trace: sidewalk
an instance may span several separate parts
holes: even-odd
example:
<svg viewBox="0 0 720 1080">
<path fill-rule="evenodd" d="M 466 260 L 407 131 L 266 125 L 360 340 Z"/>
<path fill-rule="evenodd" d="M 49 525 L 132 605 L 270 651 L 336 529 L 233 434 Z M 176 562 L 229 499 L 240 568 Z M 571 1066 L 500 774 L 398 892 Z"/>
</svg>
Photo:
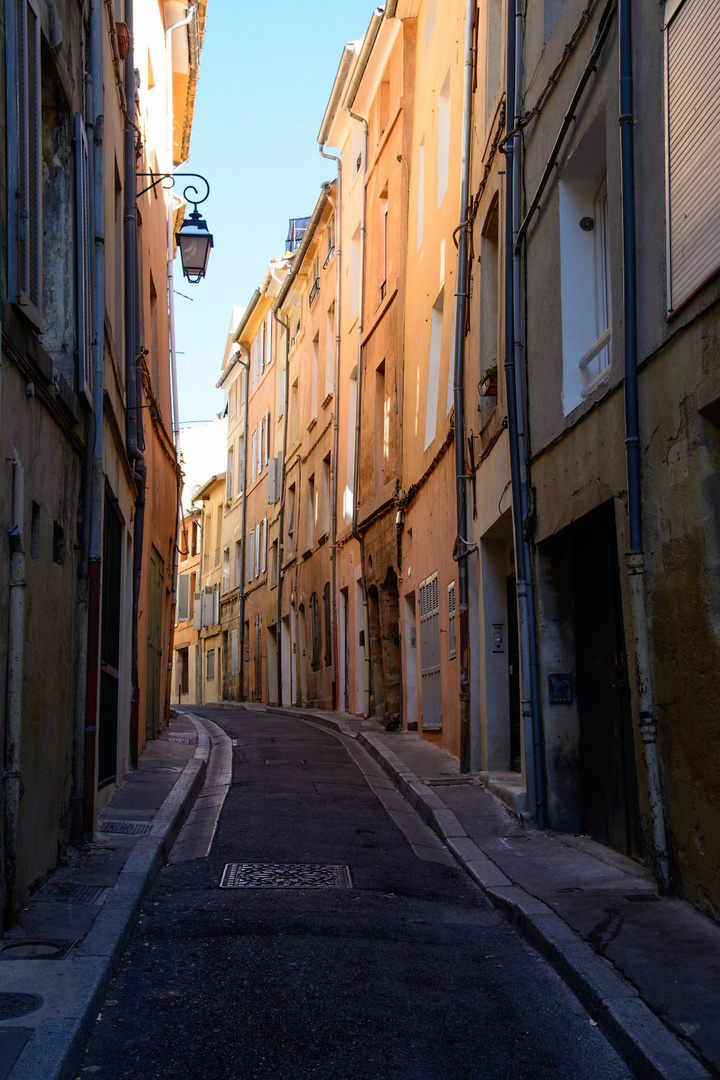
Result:
<svg viewBox="0 0 720 1080">
<path fill-rule="evenodd" d="M 140 757 L 138 770 L 127 774 L 99 818 L 92 842 L 68 851 L 62 863 L 20 913 L 16 924 L 0 939 L 0 1080 L 71 1080 L 75 1075 L 90 1027 L 96 1017 L 135 924 L 143 897 L 166 859 L 204 780 L 211 743 L 205 728 L 180 715 L 159 739 L 147 744 Z"/>
<path fill-rule="evenodd" d="M 374 720 L 360 720 L 338 713 L 248 705 L 242 707 L 299 716 L 358 741 L 383 767 L 407 801 L 439 836 L 466 871 L 536 949 L 547 958 L 640 1077 L 686 1080 L 720 1075 L 720 928 L 682 900 L 659 896 L 650 870 L 586 837 L 540 831 L 521 822 L 474 777 L 460 776 L 458 760 L 411 732 L 387 732 Z"/>
</svg>

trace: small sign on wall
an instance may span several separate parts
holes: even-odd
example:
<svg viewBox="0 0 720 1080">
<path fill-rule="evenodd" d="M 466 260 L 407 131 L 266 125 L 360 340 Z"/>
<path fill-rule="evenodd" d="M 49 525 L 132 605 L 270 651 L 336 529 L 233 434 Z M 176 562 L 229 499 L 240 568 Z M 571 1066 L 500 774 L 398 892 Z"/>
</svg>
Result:
<svg viewBox="0 0 720 1080">
<path fill-rule="evenodd" d="M 572 703 L 572 678 L 571 673 L 548 673 L 548 680 L 549 702 L 552 704 L 567 704 Z"/>
<path fill-rule="evenodd" d="M 504 624 L 492 624 L 493 653 L 500 653 L 504 652 Z"/>
</svg>

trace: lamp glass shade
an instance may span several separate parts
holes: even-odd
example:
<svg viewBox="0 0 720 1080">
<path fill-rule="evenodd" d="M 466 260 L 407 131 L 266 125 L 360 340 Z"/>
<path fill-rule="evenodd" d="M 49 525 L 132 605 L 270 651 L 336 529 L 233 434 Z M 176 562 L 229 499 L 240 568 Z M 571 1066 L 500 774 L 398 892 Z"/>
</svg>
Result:
<svg viewBox="0 0 720 1080">
<path fill-rule="evenodd" d="M 213 245 L 213 238 L 206 228 L 186 223 L 176 237 L 180 250 L 183 272 L 186 278 L 191 281 L 198 281 L 205 276 L 210 250 Z"/>
</svg>

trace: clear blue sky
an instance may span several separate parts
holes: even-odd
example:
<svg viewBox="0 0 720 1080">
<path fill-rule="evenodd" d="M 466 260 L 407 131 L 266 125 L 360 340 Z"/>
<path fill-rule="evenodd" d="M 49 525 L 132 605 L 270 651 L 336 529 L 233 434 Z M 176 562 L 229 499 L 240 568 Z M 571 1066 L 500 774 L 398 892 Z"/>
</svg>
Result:
<svg viewBox="0 0 720 1080">
<path fill-rule="evenodd" d="M 335 176 L 335 165 L 319 157 L 316 140 L 345 42 L 363 37 L 376 4 L 369 0 L 343 0 L 338 4 L 290 0 L 209 0 L 189 162 L 181 171 L 195 171 L 207 177 L 212 191 L 201 208 L 215 240 L 206 279 L 194 286 L 182 277 L 179 255 L 175 263 L 175 301 L 181 424 L 212 419 L 223 406 L 222 391 L 215 390 L 233 305 L 244 307 L 263 278 L 269 260 L 283 254 L 289 218 L 310 215 L 317 201 L 321 183 Z"/>
</svg>

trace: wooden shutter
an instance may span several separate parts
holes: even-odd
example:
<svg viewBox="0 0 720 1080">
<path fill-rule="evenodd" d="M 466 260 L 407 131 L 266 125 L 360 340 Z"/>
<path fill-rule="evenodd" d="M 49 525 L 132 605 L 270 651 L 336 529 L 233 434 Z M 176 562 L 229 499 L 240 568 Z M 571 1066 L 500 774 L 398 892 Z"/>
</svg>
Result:
<svg viewBox="0 0 720 1080">
<path fill-rule="evenodd" d="M 454 581 L 448 585 L 448 653 L 450 659 L 456 657 L 456 592 L 455 583 Z"/>
<path fill-rule="evenodd" d="M 202 627 L 202 593 L 198 591 L 194 593 L 193 622 L 193 629 L 199 631 Z"/>
<path fill-rule="evenodd" d="M 419 584 L 419 596 L 421 643 L 422 726 L 424 730 L 438 730 L 442 728 L 439 636 L 439 605 L 438 574 L 435 573 Z"/>
<path fill-rule="evenodd" d="M 77 342 L 78 364 L 78 389 L 92 403 L 93 383 L 92 327 L 92 254 L 90 196 L 90 180 L 88 168 L 88 148 L 84 122 L 81 114 L 77 113 L 75 119 L 76 244 Z"/>
<path fill-rule="evenodd" d="M 238 673 L 238 630 L 234 628 L 231 632 L 231 675 L 235 677 Z"/>
<path fill-rule="evenodd" d="M 15 146 L 10 153 L 15 170 L 14 181 L 16 200 L 15 212 L 11 214 L 15 232 L 14 256 L 15 268 L 14 299 L 39 329 L 42 325 L 41 313 L 42 305 L 41 149 L 41 87 L 39 10 L 35 0 L 15 0 L 15 72 L 8 71 L 8 80 L 14 77 L 15 85 L 8 86 L 8 99 L 14 103 L 13 117 Z"/>
<path fill-rule="evenodd" d="M 720 180 L 713 164 L 720 157 L 720 127 L 717 122 L 720 106 L 720 25 L 718 21 L 716 0 L 687 0 L 683 3 L 666 4 L 670 14 L 666 27 L 667 119 L 667 179 L 668 307 L 672 311 L 720 266 Z"/>
</svg>

